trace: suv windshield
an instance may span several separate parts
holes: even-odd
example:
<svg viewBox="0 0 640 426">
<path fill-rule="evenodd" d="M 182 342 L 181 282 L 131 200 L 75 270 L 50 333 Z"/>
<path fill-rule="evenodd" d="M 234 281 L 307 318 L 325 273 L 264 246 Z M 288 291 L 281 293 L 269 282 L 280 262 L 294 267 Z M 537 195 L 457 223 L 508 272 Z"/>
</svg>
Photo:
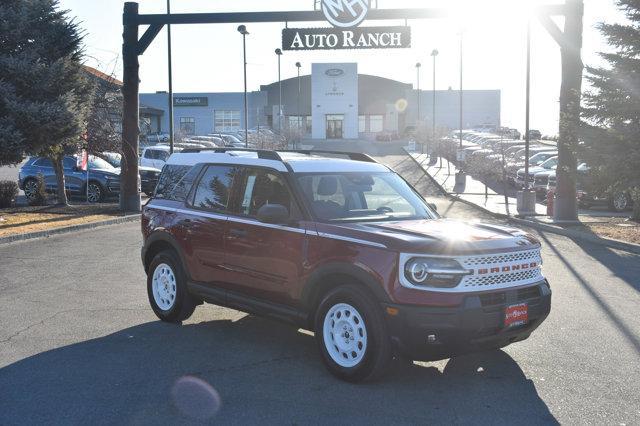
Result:
<svg viewBox="0 0 640 426">
<path fill-rule="evenodd" d="M 424 200 L 418 196 L 404 180 L 394 173 L 332 173 L 330 174 L 306 174 L 298 177 L 298 181 L 314 213 L 319 220 L 334 222 L 348 222 L 400 220 L 431 219 L 435 218 Z"/>
<path fill-rule="evenodd" d="M 113 166 L 103 159 L 95 156 L 89 156 L 89 169 L 99 169 L 111 171 L 114 171 L 115 169 Z"/>
</svg>

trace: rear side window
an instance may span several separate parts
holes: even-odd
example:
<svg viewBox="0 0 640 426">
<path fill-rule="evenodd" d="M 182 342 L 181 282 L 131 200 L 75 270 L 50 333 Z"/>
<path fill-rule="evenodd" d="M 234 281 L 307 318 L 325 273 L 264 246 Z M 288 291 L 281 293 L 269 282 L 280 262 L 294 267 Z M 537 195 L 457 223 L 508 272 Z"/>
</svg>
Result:
<svg viewBox="0 0 640 426">
<path fill-rule="evenodd" d="M 53 167 L 51 160 L 47 158 L 38 158 L 33 164 L 33 166 L 46 167 Z"/>
<path fill-rule="evenodd" d="M 277 204 L 285 206 L 289 211 L 292 217 L 297 218 L 301 215 L 284 179 L 277 173 L 262 169 L 247 169 L 243 175 L 242 180 L 239 185 L 240 189 L 239 200 L 239 214 L 255 218 L 260 208 L 267 204 Z"/>
<path fill-rule="evenodd" d="M 237 168 L 224 166 L 208 166 L 198 184 L 195 191 L 194 197 L 193 206 L 199 209 L 203 209 L 215 211 L 225 211 L 228 207 L 230 192 L 234 176 Z"/>
<path fill-rule="evenodd" d="M 202 167 L 196 167 L 180 165 L 165 165 L 160 176 L 156 189 L 155 197 L 175 201 L 184 202 L 201 168 Z"/>
<path fill-rule="evenodd" d="M 147 149 L 144 154 L 144 158 L 148 159 L 166 161 L 169 155 L 169 152 L 162 150 Z"/>
</svg>

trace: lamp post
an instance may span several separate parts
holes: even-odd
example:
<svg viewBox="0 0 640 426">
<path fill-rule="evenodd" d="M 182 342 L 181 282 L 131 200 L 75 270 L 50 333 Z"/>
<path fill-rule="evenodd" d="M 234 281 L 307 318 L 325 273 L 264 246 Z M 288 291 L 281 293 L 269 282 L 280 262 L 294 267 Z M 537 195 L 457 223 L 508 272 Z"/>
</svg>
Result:
<svg viewBox="0 0 640 426">
<path fill-rule="evenodd" d="M 433 152 L 433 146 L 436 140 L 436 58 L 440 52 L 436 49 L 433 49 L 431 53 L 433 60 L 433 82 L 432 105 L 432 144 L 431 149 Z"/>
<path fill-rule="evenodd" d="M 421 113 L 420 108 L 421 110 L 420 100 L 421 102 L 420 96 L 421 98 L 420 87 L 420 75 L 421 63 L 416 63 L 417 83 L 417 126 L 419 126 Z"/>
<path fill-rule="evenodd" d="M 457 159 L 460 164 L 460 169 L 456 175 L 456 185 L 463 188 L 465 187 L 466 177 L 464 170 L 465 157 L 465 153 L 463 150 L 463 128 L 464 124 L 463 119 L 463 45 L 463 35 L 464 33 L 462 28 L 460 31 L 460 81 L 459 104 L 459 151 L 457 157 Z"/>
<path fill-rule="evenodd" d="M 460 107 L 459 116 L 460 122 L 459 147 L 462 151 L 463 145 L 463 134 L 462 136 L 463 128 L 463 39 L 463 32 L 461 29 L 460 36 L 460 95 L 459 93 L 460 99 L 459 98 Z"/>
<path fill-rule="evenodd" d="M 526 193 L 529 189 L 529 167 L 530 145 L 530 93 L 531 71 L 531 21 L 527 20 L 527 26 L 526 69 L 526 106 L 525 129 L 525 184 L 524 189 Z"/>
<path fill-rule="evenodd" d="M 172 72 L 172 47 L 171 26 L 169 23 L 167 26 L 167 38 L 168 44 L 167 48 L 168 58 L 168 80 L 169 92 L 168 96 L 169 126 L 169 137 L 170 153 L 173 154 L 174 150 L 174 116 L 173 95 Z M 167 0 L 167 15 L 171 14 L 170 4 L 170 0 Z"/>
<path fill-rule="evenodd" d="M 282 50 L 278 48 L 274 51 L 277 56 L 278 60 L 278 75 L 279 91 L 279 95 L 278 124 L 278 128 L 279 134 L 282 134 L 282 93 L 281 70 L 281 62 Z"/>
<path fill-rule="evenodd" d="M 238 31 L 243 37 L 243 52 L 244 74 L 244 116 L 245 138 L 245 148 L 248 148 L 248 111 L 247 88 L 247 69 L 246 46 L 246 37 L 249 33 L 245 25 L 241 25 L 238 27 Z"/>
<path fill-rule="evenodd" d="M 297 107 L 297 137 L 300 137 L 300 108 L 301 86 L 301 82 L 300 78 L 301 66 L 302 66 L 300 62 L 296 62 L 297 71 L 298 75 L 297 79 L 298 81 L 298 86 Z M 296 139 L 294 139 L 294 150 L 296 147 Z"/>
</svg>

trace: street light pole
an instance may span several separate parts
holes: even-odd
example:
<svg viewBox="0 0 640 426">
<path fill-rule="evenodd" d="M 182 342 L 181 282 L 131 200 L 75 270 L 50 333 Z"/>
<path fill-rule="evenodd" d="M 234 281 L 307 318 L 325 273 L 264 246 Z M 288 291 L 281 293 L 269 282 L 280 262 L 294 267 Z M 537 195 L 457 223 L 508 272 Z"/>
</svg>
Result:
<svg viewBox="0 0 640 426">
<path fill-rule="evenodd" d="M 168 80 L 169 92 L 168 96 L 169 126 L 169 137 L 170 153 L 173 154 L 174 150 L 174 116 L 173 95 L 172 72 L 172 48 L 171 25 L 167 23 L 168 49 Z M 170 4 L 170 0 L 167 0 L 167 15 L 171 14 Z"/>
<path fill-rule="evenodd" d="M 297 79 L 298 81 L 298 86 L 297 107 L 297 137 L 300 137 L 301 126 L 300 125 L 300 108 L 301 86 L 301 82 L 300 78 L 301 66 L 302 66 L 300 62 L 296 62 L 296 64 L 298 75 Z M 296 141 L 294 138 L 294 150 L 296 147 Z"/>
<path fill-rule="evenodd" d="M 420 78 L 421 63 L 416 63 L 417 83 L 417 115 L 416 130 L 416 134 L 419 139 L 420 131 L 421 106 Z M 421 141 L 421 151 L 424 155 L 424 141 Z"/>
<path fill-rule="evenodd" d="M 526 61 L 527 63 L 526 68 L 526 108 L 525 131 L 525 185 L 524 189 L 526 193 L 529 189 L 529 167 L 530 145 L 530 92 L 531 70 L 531 22 L 529 18 L 527 22 L 527 42 L 526 53 L 527 57 Z"/>
<path fill-rule="evenodd" d="M 282 50 L 278 48 L 274 51 L 278 58 L 278 74 L 279 92 L 279 96 L 278 125 L 278 129 L 280 136 L 282 133 L 282 92 L 281 69 L 281 62 Z"/>
<path fill-rule="evenodd" d="M 243 38 L 243 44 L 244 78 L 244 116 L 245 138 L 245 148 L 248 148 L 248 111 L 247 88 L 247 69 L 246 46 L 246 37 L 249 33 L 247 30 L 245 25 L 240 25 L 238 28 L 238 32 L 242 34 Z"/>
<path fill-rule="evenodd" d="M 436 58 L 440 52 L 436 49 L 434 49 L 431 54 L 433 58 L 433 82 L 432 105 L 432 144 L 435 144 L 436 138 Z"/>
<path fill-rule="evenodd" d="M 463 128 L 463 45 L 464 47 L 463 40 L 464 42 L 463 36 L 463 32 L 461 29 L 460 36 L 460 95 L 459 93 L 460 99 L 460 110 L 459 112 L 460 116 L 460 120 L 459 139 L 460 149 L 464 148 L 463 147 L 463 134 L 462 136 Z"/>
</svg>

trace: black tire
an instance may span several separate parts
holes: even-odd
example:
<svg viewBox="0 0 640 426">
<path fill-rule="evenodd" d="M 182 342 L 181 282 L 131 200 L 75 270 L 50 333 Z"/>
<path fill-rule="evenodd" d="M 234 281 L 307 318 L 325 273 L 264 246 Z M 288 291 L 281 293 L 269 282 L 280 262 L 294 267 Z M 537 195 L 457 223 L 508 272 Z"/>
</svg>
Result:
<svg viewBox="0 0 640 426">
<path fill-rule="evenodd" d="M 324 296 L 317 309 L 315 319 L 315 336 L 323 362 L 328 370 L 335 376 L 342 380 L 354 383 L 378 378 L 386 371 L 392 356 L 392 347 L 380 305 L 366 290 L 354 285 L 345 285 L 334 289 Z M 331 309 L 341 304 L 346 304 L 354 308 L 362 318 L 366 339 L 366 344 L 363 355 L 356 365 L 347 367 L 339 364 L 332 358 L 325 343 L 324 328 L 325 318 Z M 335 350 L 334 355 L 341 350 L 333 343 Z M 333 333 L 327 339 L 335 339 Z M 338 337 L 343 338 L 349 339 L 348 335 Z"/>
<path fill-rule="evenodd" d="M 91 199 L 88 201 L 91 203 L 101 203 L 105 198 L 105 190 L 99 182 L 93 181 L 89 181 L 88 186 L 89 184 L 89 190 Z M 86 196 L 87 192 L 86 185 L 82 193 Z M 92 194 L 96 194 L 94 199 Z"/>
<path fill-rule="evenodd" d="M 154 312 L 159 319 L 165 322 L 174 323 L 179 323 L 191 317 L 196 307 L 196 303 L 188 292 L 186 275 L 182 265 L 175 252 L 168 250 L 156 255 L 150 264 L 147 275 L 147 286 L 149 302 Z M 165 265 L 170 268 L 175 278 L 175 291 L 174 298 L 171 299 L 173 303 L 170 308 L 165 309 L 159 305 L 154 294 L 154 275 L 156 271 L 161 265 Z"/>
<path fill-rule="evenodd" d="M 29 178 L 24 181 L 24 182 L 23 186 L 25 195 L 28 200 L 33 200 L 36 196 L 38 189 L 38 183 L 37 179 Z"/>
<path fill-rule="evenodd" d="M 624 212 L 629 208 L 630 204 L 630 197 L 625 193 L 621 192 L 617 192 L 612 194 L 609 200 L 609 206 L 613 211 L 618 212 Z"/>
</svg>

